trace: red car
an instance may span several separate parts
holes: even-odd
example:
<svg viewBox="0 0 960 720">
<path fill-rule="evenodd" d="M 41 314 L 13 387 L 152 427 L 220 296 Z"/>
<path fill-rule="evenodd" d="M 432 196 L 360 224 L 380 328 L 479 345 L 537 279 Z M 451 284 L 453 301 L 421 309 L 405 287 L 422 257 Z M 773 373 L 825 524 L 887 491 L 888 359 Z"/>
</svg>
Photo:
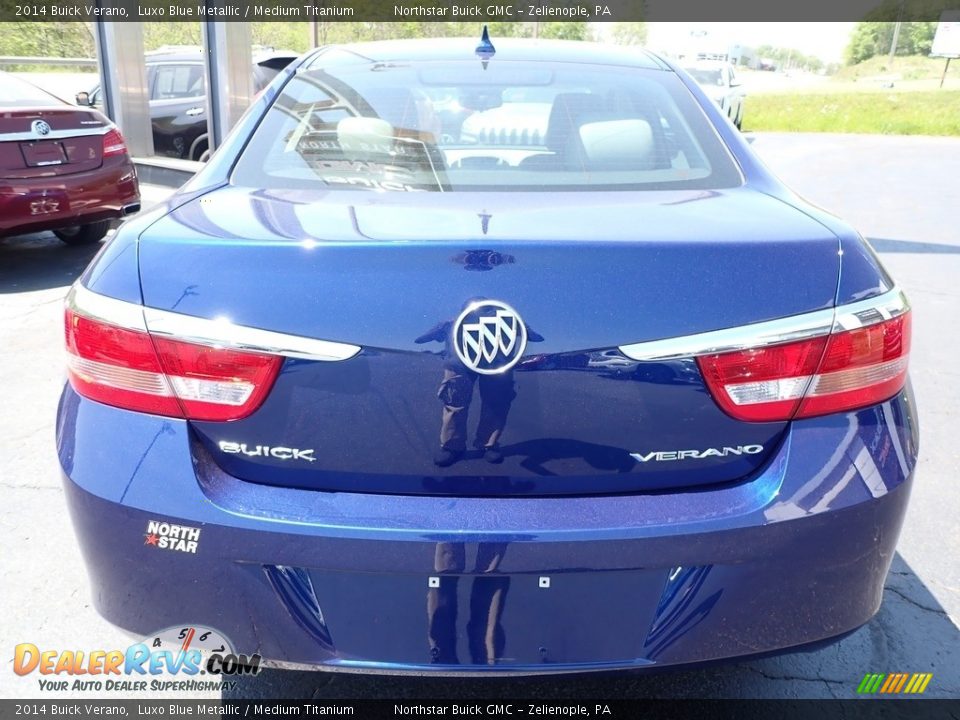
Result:
<svg viewBox="0 0 960 720">
<path fill-rule="evenodd" d="M 103 238 L 113 220 L 140 210 L 140 197 L 136 172 L 121 134 L 111 121 L 95 110 L 75 107 L 10 74 L 0 72 L 0 237 L 51 230 L 64 242 L 73 245 L 93 243 Z"/>
</svg>

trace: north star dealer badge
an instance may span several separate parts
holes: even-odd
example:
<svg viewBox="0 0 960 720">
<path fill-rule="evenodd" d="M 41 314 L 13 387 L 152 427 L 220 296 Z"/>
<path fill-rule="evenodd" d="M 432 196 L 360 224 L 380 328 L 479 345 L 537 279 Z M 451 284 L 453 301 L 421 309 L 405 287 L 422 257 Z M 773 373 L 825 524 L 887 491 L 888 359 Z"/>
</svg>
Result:
<svg viewBox="0 0 960 720">
<path fill-rule="evenodd" d="M 196 553 L 201 531 L 200 528 L 178 525 L 159 521 L 149 520 L 145 537 L 145 545 L 168 550 L 194 554 Z"/>
</svg>

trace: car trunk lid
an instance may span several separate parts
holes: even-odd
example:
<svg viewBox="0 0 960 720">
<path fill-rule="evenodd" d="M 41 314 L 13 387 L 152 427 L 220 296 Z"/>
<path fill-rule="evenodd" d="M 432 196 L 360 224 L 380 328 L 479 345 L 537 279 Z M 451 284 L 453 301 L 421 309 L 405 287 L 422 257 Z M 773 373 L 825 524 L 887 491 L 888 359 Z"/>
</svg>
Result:
<svg viewBox="0 0 960 720">
<path fill-rule="evenodd" d="M 726 415 L 710 397 L 694 359 L 634 362 L 617 349 L 623 345 L 730 328 L 832 307 L 840 268 L 836 236 L 793 207 L 751 190 L 575 194 L 459 194 L 403 197 L 346 192 L 260 191 L 226 188 L 189 202 L 154 224 L 141 239 L 140 258 L 144 300 L 147 307 L 211 319 L 225 316 L 238 325 L 357 345 L 360 354 L 337 363 L 288 358 L 268 398 L 251 416 L 229 423 L 193 422 L 198 453 L 241 479 L 260 483 L 343 491 L 477 495 L 635 492 L 742 480 L 764 467 L 784 437 L 786 422 L 741 422 Z M 528 335 L 526 350 L 511 371 L 494 376 L 465 371 L 449 342 L 458 314 L 479 298 L 500 301 L 517 312 Z M 448 467 L 435 464 L 442 443 L 467 451 Z M 503 462 L 487 463 L 482 445 L 497 439 Z"/>
<path fill-rule="evenodd" d="M 90 110 L 64 106 L 60 107 L 17 108 L 0 113 L 0 177 L 7 179 L 24 179 L 81 172 L 98 168 L 102 164 L 103 134 L 109 123 L 102 115 Z"/>
</svg>

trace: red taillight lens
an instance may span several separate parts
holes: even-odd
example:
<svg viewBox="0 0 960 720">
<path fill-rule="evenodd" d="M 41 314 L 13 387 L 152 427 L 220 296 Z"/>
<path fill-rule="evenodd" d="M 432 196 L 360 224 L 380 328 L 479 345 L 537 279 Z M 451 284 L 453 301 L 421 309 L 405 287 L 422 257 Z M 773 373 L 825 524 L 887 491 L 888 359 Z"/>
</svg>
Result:
<svg viewBox="0 0 960 720">
<path fill-rule="evenodd" d="M 272 386 L 282 364 L 282 357 L 211 347 L 162 338 L 153 338 L 145 332 L 118 327 L 67 310 L 65 316 L 69 379 L 75 390 L 81 395 L 103 403 L 132 410 L 195 420 L 228 421 L 246 417 L 259 407 Z"/>
<path fill-rule="evenodd" d="M 182 417 L 181 409 L 161 369 L 150 337 L 146 333 L 126 329 L 92 320 L 68 310 L 65 315 L 68 376 L 73 387 L 81 395 L 106 404 L 161 415 Z"/>
<path fill-rule="evenodd" d="M 155 338 L 154 342 L 161 365 L 174 392 L 181 402 L 186 417 L 193 420 L 226 421 L 244 417 L 258 408 L 271 388 L 282 363 L 282 357 L 199 345 L 163 338 Z"/>
<path fill-rule="evenodd" d="M 126 154 L 127 150 L 124 139 L 119 131 L 115 128 L 112 128 L 103 135 L 103 146 L 102 153 L 103 157 L 107 157 Z"/>
<path fill-rule="evenodd" d="M 726 413 L 738 419 L 757 422 L 788 419 L 794 415 L 809 383 L 810 377 L 816 373 L 827 339 L 820 337 L 811 340 L 729 353 L 705 356 L 698 358 L 701 371 L 714 398 Z"/>
<path fill-rule="evenodd" d="M 902 389 L 906 381 L 910 342 L 910 313 L 866 327 L 802 341 L 755 349 L 699 357 L 698 362 L 711 394 L 724 411 L 738 419 L 757 422 L 778 421 L 829 414 L 864 407 L 887 400 Z"/>
<path fill-rule="evenodd" d="M 798 412 L 798 417 L 808 417 L 864 407 L 884 401 L 895 395 L 904 387 L 907 375 L 911 337 L 911 317 L 909 313 L 891 320 L 860 329 L 831 335 L 818 372 L 813 379 Z"/>
</svg>

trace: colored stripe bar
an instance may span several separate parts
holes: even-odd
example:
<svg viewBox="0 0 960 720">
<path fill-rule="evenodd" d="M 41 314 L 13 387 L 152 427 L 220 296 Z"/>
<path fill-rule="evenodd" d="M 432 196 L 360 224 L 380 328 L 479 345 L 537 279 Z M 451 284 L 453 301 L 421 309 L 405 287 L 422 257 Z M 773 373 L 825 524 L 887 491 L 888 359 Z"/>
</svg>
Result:
<svg viewBox="0 0 960 720">
<path fill-rule="evenodd" d="M 904 673 L 900 675 L 899 681 L 896 685 L 895 689 L 891 692 L 900 693 L 908 679 L 911 675 Z"/>
<path fill-rule="evenodd" d="M 893 673 L 887 674 L 867 673 L 863 678 L 857 688 L 857 694 L 871 694 L 875 693 L 888 694 L 923 694 L 933 677 L 933 673 Z"/>
</svg>

